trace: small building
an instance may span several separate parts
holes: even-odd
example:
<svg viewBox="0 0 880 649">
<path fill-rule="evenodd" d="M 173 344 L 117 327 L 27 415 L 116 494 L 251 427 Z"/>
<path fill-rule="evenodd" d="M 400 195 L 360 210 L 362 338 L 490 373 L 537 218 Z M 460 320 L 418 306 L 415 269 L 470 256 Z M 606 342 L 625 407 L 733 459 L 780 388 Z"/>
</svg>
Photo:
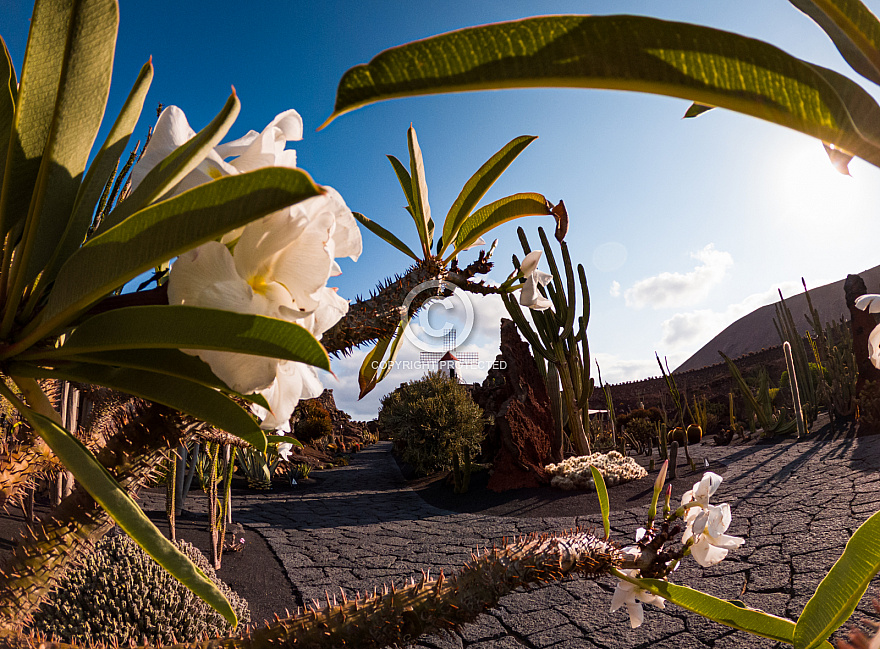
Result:
<svg viewBox="0 0 880 649">
<path fill-rule="evenodd" d="M 461 383 L 461 376 L 457 358 L 448 350 L 440 359 L 438 362 L 438 368 L 439 372 Z"/>
</svg>

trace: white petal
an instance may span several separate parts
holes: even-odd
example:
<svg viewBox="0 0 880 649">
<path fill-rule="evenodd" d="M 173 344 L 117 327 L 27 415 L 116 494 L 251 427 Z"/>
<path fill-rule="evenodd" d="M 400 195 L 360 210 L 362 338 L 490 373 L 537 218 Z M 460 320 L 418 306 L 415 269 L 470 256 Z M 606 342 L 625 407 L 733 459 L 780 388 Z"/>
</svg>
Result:
<svg viewBox="0 0 880 649">
<path fill-rule="evenodd" d="M 706 528 L 707 522 L 709 521 L 710 515 L 708 511 L 704 510 L 698 510 L 698 515 L 694 518 L 692 526 L 692 534 L 701 534 Z"/>
<path fill-rule="evenodd" d="M 542 251 L 540 250 L 529 252 L 523 260 L 520 266 L 520 273 L 525 277 L 530 276 L 536 269 L 542 255 Z"/>
<path fill-rule="evenodd" d="M 290 292 L 298 308 L 313 312 L 318 306 L 317 292 L 325 286 L 332 272 L 333 256 L 330 233 L 333 223 L 332 215 L 323 211 L 313 220 L 299 237 L 274 258 L 272 274 L 275 280 L 284 285 Z"/>
<path fill-rule="evenodd" d="M 166 107 L 161 113 L 148 143 L 140 159 L 131 171 L 131 191 L 135 189 L 149 172 L 173 151 L 193 137 L 195 133 L 189 124 L 184 113 L 179 107 L 171 105 Z"/>
<path fill-rule="evenodd" d="M 644 622 L 644 613 L 642 605 L 638 602 L 628 603 L 626 604 L 630 619 L 631 628 L 637 628 Z"/>
<path fill-rule="evenodd" d="M 868 310 L 869 313 L 880 313 L 880 295 L 874 294 L 867 294 L 856 298 L 854 306 L 862 310 Z"/>
<path fill-rule="evenodd" d="M 353 215 L 341 196 L 334 188 L 325 186 L 326 205 L 325 209 L 329 209 L 335 216 L 335 226 L 333 232 L 333 239 L 335 247 L 334 257 L 348 257 L 355 261 L 359 258 L 363 248 L 361 234 L 357 223 Z"/>
<path fill-rule="evenodd" d="M 723 479 L 721 476 L 712 472 L 706 472 L 703 476 L 699 483 L 694 486 L 694 498 L 704 506 L 708 505 L 709 498 L 716 492 Z"/>
<path fill-rule="evenodd" d="M 469 246 L 462 250 L 469 250 L 482 246 L 486 244 L 485 240 L 481 237 L 477 237 L 479 238 L 473 243 Z"/>
<path fill-rule="evenodd" d="M 221 150 L 227 155 L 239 155 L 231 164 L 240 171 L 246 171 L 269 166 L 295 166 L 295 156 L 292 160 L 294 164 L 280 164 L 292 162 L 289 155 L 281 159 L 285 151 L 286 142 L 292 140 L 301 140 L 303 131 L 302 120 L 298 113 L 294 110 L 288 110 L 276 116 L 257 137 L 251 139 L 242 151 L 240 143 L 236 148 L 228 147 Z"/>
<path fill-rule="evenodd" d="M 708 513 L 708 519 L 706 525 L 706 529 L 710 536 L 715 537 L 727 531 L 732 519 L 731 512 L 729 504 L 725 503 L 719 506 L 710 506 Z"/>
<path fill-rule="evenodd" d="M 270 411 L 261 422 L 260 427 L 265 430 L 274 430 L 287 423 L 302 395 L 302 376 L 297 367 L 305 367 L 306 366 L 288 361 L 278 363 L 276 375 L 270 387 L 261 391 L 270 406 Z"/>
<path fill-rule="evenodd" d="M 253 292 L 236 271 L 233 259 L 227 248 L 218 242 L 209 242 L 181 255 L 171 266 L 168 283 L 169 305 L 187 305 L 221 309 L 246 313 L 254 313 Z"/>
<path fill-rule="evenodd" d="M 246 226 L 235 245 L 233 255 L 238 273 L 249 281 L 260 275 L 264 281 L 274 281 L 272 266 L 275 256 L 293 243 L 304 231 L 309 224 L 308 220 L 292 213 L 290 209 L 285 209 L 273 213 Z"/>
<path fill-rule="evenodd" d="M 733 550 L 738 548 L 745 543 L 745 539 L 724 534 L 712 538 L 712 545 L 727 550 Z"/>
<path fill-rule="evenodd" d="M 319 338 L 326 331 L 340 320 L 349 310 L 349 301 L 338 295 L 336 289 L 325 287 L 318 292 L 319 305 L 311 315 L 296 322 L 306 328 L 314 335 Z M 295 314 L 289 314 L 294 317 L 288 317 L 288 313 L 283 311 L 284 319 L 295 320 Z"/>
<path fill-rule="evenodd" d="M 635 602 L 635 597 L 633 591 L 634 585 L 621 580 L 618 583 L 613 594 L 609 612 L 614 612 L 624 605 L 631 602 Z"/>
<path fill-rule="evenodd" d="M 695 544 L 691 548 L 691 553 L 697 562 L 704 567 L 715 565 L 724 559 L 728 555 L 728 550 L 717 547 L 711 544 L 707 535 L 703 534 Z"/>
<path fill-rule="evenodd" d="M 218 155 L 225 159 L 234 156 L 238 156 L 242 154 L 252 142 L 259 137 L 259 133 L 251 129 L 246 135 L 230 142 L 218 145 L 215 149 Z"/>
<path fill-rule="evenodd" d="M 193 353 L 208 364 L 216 376 L 222 380 L 233 390 L 245 394 L 249 394 L 266 388 L 271 385 L 275 377 L 278 360 L 254 355 L 210 350 L 181 350 L 189 353 Z"/>
<path fill-rule="evenodd" d="M 880 324 L 874 328 L 869 336 L 868 343 L 868 354 L 871 361 L 874 366 L 880 368 Z"/>
<path fill-rule="evenodd" d="M 537 285 L 534 278 L 535 272 L 528 277 L 521 290 L 519 303 L 523 306 L 536 310 L 545 310 L 552 306 L 552 302 L 547 298 L 543 297 L 537 289 Z"/>
</svg>

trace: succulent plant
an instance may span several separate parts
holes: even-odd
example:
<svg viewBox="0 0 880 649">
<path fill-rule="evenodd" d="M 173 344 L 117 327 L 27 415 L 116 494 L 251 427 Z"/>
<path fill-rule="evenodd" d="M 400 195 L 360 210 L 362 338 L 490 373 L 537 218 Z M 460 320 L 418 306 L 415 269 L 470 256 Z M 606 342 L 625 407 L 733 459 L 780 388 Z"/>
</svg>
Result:
<svg viewBox="0 0 880 649">
<path fill-rule="evenodd" d="M 206 635 L 213 636 L 234 631 L 224 618 L 177 581 L 154 561 L 129 536 L 106 536 L 84 560 L 81 565 L 68 572 L 59 582 L 50 597 L 45 600 L 33 617 L 32 630 L 69 642 L 123 644 L 132 642 L 169 643 L 176 641 L 193 641 Z M 224 593 L 236 611 L 240 629 L 244 629 L 250 619 L 248 603 L 220 581 L 202 553 L 188 542 L 180 540 L 175 543 Z"/>
</svg>

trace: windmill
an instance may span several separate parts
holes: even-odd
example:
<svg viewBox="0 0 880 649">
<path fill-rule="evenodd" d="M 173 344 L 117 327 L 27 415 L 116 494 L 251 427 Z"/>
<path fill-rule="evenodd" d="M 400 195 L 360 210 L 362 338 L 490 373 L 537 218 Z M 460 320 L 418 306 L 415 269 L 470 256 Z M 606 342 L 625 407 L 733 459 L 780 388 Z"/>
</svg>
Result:
<svg viewBox="0 0 880 649">
<path fill-rule="evenodd" d="M 460 380 L 459 366 L 478 366 L 478 352 L 463 352 L 457 351 L 457 331 L 453 326 L 443 333 L 443 351 L 421 352 L 419 361 L 424 365 L 437 365 L 439 371 L 453 378 Z"/>
</svg>

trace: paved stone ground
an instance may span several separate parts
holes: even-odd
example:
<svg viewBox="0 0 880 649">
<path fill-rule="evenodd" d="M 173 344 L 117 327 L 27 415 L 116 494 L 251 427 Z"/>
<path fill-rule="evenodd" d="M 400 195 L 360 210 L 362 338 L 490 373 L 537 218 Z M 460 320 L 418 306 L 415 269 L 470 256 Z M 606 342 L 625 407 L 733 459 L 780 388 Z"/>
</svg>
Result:
<svg viewBox="0 0 880 649">
<path fill-rule="evenodd" d="M 552 518 L 516 518 L 452 513 L 431 507 L 406 487 L 386 441 L 352 456 L 352 465 L 322 472 L 323 484 L 302 494 L 263 494 L 237 499 L 236 519 L 265 536 L 293 582 L 299 603 L 324 600 L 325 591 L 366 591 L 393 580 L 398 583 L 425 570 L 454 572 L 475 549 L 520 534 L 567 529 L 573 526 L 601 527 L 600 517 Z M 746 538 L 746 544 L 719 565 L 704 570 L 689 558 L 675 575 L 675 580 L 726 599 L 739 598 L 751 606 L 794 619 L 842 550 L 853 531 L 880 507 L 880 436 L 824 442 L 790 440 L 771 445 L 730 448 L 700 447 L 692 451 L 698 462 L 704 458 L 721 460 L 729 465 L 714 502 L 730 502 L 734 517 L 729 533 Z M 645 605 L 645 624 L 631 631 L 625 611 L 608 612 L 614 582 L 609 578 L 596 582 L 576 578 L 505 597 L 498 608 L 455 634 L 422 638 L 417 646 L 427 648 L 509 649 L 518 648 L 592 649 L 776 647 L 777 643 L 732 630 L 670 605 L 664 610 Z M 613 514 L 614 539 L 631 540 L 637 527 L 644 524 L 648 503 L 637 509 Z M 870 608 L 866 597 L 859 608 L 866 613 Z M 868 594 L 878 593 L 876 579 Z"/>
</svg>

